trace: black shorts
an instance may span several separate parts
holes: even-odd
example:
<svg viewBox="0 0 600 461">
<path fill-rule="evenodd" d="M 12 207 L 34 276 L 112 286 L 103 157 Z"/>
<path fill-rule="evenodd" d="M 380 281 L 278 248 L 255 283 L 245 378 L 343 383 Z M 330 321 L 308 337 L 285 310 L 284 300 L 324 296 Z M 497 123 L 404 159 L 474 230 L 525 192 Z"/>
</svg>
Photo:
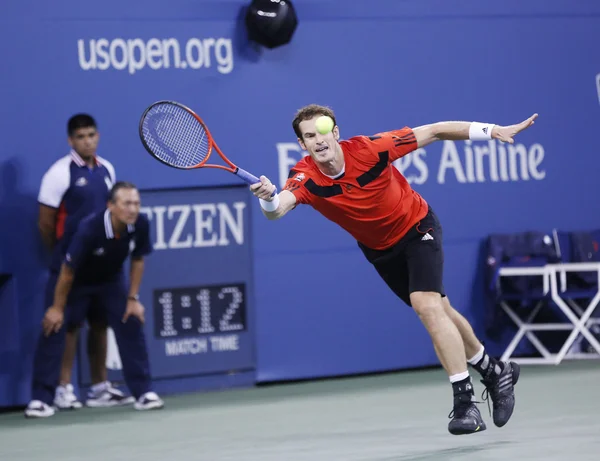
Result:
<svg viewBox="0 0 600 461">
<path fill-rule="evenodd" d="M 374 266 L 381 277 L 397 296 L 410 306 L 410 293 L 418 291 L 435 292 L 445 296 L 443 285 L 443 264 L 444 260 L 442 244 L 443 237 L 441 224 L 433 211 L 430 207 L 428 213 L 421 221 L 414 226 L 393 246 L 384 250 L 375 250 L 358 243 L 365 256 Z"/>
</svg>

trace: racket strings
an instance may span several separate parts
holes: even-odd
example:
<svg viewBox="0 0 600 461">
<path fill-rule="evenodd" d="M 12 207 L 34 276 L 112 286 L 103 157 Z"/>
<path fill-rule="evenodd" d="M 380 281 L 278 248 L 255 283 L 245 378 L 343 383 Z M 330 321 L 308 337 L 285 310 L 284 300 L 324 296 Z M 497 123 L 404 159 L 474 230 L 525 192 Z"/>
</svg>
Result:
<svg viewBox="0 0 600 461">
<path fill-rule="evenodd" d="M 191 114 L 184 109 L 172 104 L 158 104 L 147 113 L 142 125 L 142 134 L 147 145 L 157 158 L 166 163 L 176 167 L 185 168 L 194 166 L 202 162 L 208 155 L 210 151 L 209 139 L 203 125 Z"/>
</svg>

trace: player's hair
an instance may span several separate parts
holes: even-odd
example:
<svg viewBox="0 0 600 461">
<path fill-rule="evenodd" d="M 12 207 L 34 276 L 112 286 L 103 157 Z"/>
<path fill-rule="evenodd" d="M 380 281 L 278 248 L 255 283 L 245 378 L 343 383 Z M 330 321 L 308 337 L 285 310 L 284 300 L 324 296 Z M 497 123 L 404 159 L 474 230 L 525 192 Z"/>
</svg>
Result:
<svg viewBox="0 0 600 461">
<path fill-rule="evenodd" d="M 133 183 L 124 181 L 117 181 L 113 186 L 111 189 L 109 196 L 109 201 L 114 204 L 116 200 L 116 196 L 119 190 L 124 189 L 133 189 L 137 190 L 137 188 Z"/>
<path fill-rule="evenodd" d="M 315 104 L 311 104 L 301 108 L 297 111 L 292 123 L 293 128 L 296 135 L 299 139 L 302 139 L 302 134 L 299 126 L 302 121 L 308 120 L 316 116 L 325 115 L 331 117 L 334 123 L 334 126 L 337 125 L 335 116 L 333 110 L 328 107 Z"/>
<path fill-rule="evenodd" d="M 71 137 L 77 129 L 90 127 L 97 128 L 97 124 L 93 117 L 87 114 L 83 113 L 73 115 L 68 121 L 67 126 L 67 131 L 69 136 Z"/>
</svg>

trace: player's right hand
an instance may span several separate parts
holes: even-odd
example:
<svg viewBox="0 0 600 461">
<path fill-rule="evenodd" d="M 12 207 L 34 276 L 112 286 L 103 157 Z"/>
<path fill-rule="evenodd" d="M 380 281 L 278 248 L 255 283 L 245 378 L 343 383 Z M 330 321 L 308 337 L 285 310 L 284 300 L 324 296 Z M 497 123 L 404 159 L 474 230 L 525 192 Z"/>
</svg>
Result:
<svg viewBox="0 0 600 461">
<path fill-rule="evenodd" d="M 64 311 L 56 306 L 50 306 L 46 312 L 44 318 L 42 322 L 43 330 L 44 334 L 46 337 L 53 333 L 57 333 L 63 325 L 64 319 Z"/>
<path fill-rule="evenodd" d="M 258 198 L 263 200 L 270 201 L 274 198 L 270 196 L 272 195 L 276 188 L 267 177 L 263 175 L 264 176 L 260 176 L 260 182 L 251 185 L 250 189 L 254 195 Z"/>
</svg>

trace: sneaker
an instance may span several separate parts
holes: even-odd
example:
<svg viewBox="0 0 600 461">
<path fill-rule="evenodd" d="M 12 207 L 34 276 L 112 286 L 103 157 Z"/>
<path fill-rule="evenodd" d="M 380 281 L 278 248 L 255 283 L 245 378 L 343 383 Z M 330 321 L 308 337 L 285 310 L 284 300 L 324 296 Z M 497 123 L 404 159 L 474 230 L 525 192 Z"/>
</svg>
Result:
<svg viewBox="0 0 600 461">
<path fill-rule="evenodd" d="M 82 403 L 78 399 L 75 393 L 72 384 L 68 384 L 64 386 L 61 385 L 56 388 L 54 402 L 54 406 L 61 410 L 70 410 L 79 409 L 83 407 Z"/>
<path fill-rule="evenodd" d="M 493 408 L 493 418 L 494 424 L 498 427 L 504 426 L 508 421 L 512 415 L 515 403 L 514 387 L 517 383 L 520 373 L 520 368 L 518 364 L 514 362 L 502 362 L 503 369 L 499 376 L 489 375 L 480 381 L 486 386 L 481 398 L 488 401 L 489 408 L 489 398 L 491 397 Z"/>
<path fill-rule="evenodd" d="M 55 409 L 49 405 L 41 401 L 37 400 L 30 401 L 25 410 L 24 414 L 26 418 L 45 418 L 53 416 L 55 413 Z"/>
<path fill-rule="evenodd" d="M 160 397 L 154 392 L 148 392 L 139 397 L 139 398 L 134 404 L 134 408 L 137 410 L 145 410 L 160 409 L 164 407 L 164 403 Z"/>
<path fill-rule="evenodd" d="M 127 396 L 120 390 L 112 386 L 109 382 L 104 385 L 102 390 L 95 392 L 90 389 L 88 393 L 88 397 L 86 401 L 86 406 L 94 408 L 105 407 L 110 407 L 127 405 L 132 403 L 136 400 L 131 396 Z"/>
<path fill-rule="evenodd" d="M 448 416 L 451 420 L 448 425 L 449 432 L 454 435 L 461 435 L 470 434 L 486 430 L 486 426 L 478 409 L 474 401 L 463 401 L 455 400 L 453 411 Z"/>
</svg>

